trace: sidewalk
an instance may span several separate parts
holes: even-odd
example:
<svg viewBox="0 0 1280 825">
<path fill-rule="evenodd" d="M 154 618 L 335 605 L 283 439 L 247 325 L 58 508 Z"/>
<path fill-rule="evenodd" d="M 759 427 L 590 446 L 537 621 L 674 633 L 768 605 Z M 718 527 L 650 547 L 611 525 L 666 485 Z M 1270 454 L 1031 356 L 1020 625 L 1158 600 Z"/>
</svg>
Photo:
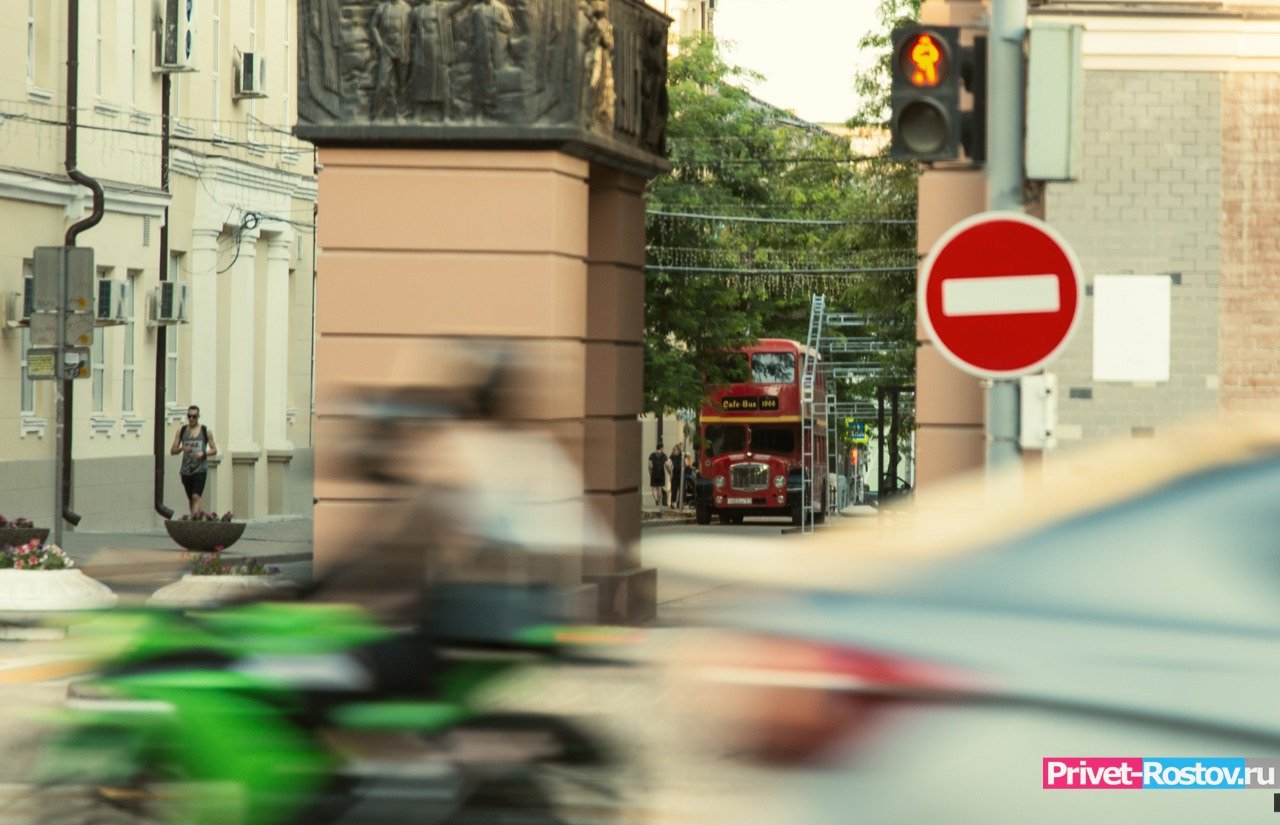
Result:
<svg viewBox="0 0 1280 825">
<path fill-rule="evenodd" d="M 642 528 L 646 528 L 695 523 L 694 511 L 691 506 L 679 511 L 667 507 L 654 504 L 649 490 L 642 490 L 642 503 L 641 524 Z"/>
<path fill-rule="evenodd" d="M 94 578 L 117 576 L 123 573 L 174 572 L 190 563 L 190 554 L 175 543 L 162 526 L 126 532 L 64 531 L 62 548 L 86 574 Z M 271 564 L 311 561 L 312 555 L 312 518 L 308 516 L 275 516 L 248 521 L 243 537 L 223 552 L 226 559 L 258 557 Z"/>
<path fill-rule="evenodd" d="M 113 576 L 128 572 L 133 573 L 175 571 L 191 562 L 189 555 L 170 538 L 163 526 L 126 532 L 64 531 L 62 548 L 90 577 Z M 313 548 L 313 520 L 311 516 L 273 516 L 249 521 L 241 539 L 223 552 L 227 559 L 258 557 L 271 564 L 311 561 Z M 642 511 L 642 528 L 693 523 L 692 508 L 679 512 L 655 506 L 650 499 Z"/>
</svg>

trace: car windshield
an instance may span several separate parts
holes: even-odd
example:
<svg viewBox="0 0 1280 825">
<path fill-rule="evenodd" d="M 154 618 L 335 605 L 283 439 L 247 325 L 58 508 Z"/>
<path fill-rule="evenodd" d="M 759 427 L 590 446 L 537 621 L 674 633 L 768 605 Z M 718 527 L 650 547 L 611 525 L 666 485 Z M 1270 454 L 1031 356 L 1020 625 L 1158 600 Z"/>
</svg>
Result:
<svg viewBox="0 0 1280 825">
<path fill-rule="evenodd" d="M 1141 618 L 1172 623 L 1280 628 L 1280 513 L 1275 494 L 1280 488 L 1280 459 L 1271 459 L 1207 471 L 1177 481 L 1139 497 L 1056 524 L 937 567 L 934 572 L 902 589 L 910 597 L 958 605 L 979 605 L 1018 611 Z"/>
<path fill-rule="evenodd" d="M 791 353 L 758 352 L 752 354 L 751 360 L 752 374 L 752 380 L 756 383 L 768 384 L 795 383 L 796 377 L 795 356 Z"/>
<path fill-rule="evenodd" d="M 715 456 L 727 452 L 745 451 L 746 443 L 746 430 L 743 425 L 731 424 L 727 425 L 711 424 L 706 427 L 705 431 L 706 445 L 705 449 L 708 456 Z"/>
<path fill-rule="evenodd" d="M 750 441 L 752 450 L 758 452 L 786 454 L 795 453 L 797 438 L 796 428 L 791 426 L 752 425 Z"/>
</svg>

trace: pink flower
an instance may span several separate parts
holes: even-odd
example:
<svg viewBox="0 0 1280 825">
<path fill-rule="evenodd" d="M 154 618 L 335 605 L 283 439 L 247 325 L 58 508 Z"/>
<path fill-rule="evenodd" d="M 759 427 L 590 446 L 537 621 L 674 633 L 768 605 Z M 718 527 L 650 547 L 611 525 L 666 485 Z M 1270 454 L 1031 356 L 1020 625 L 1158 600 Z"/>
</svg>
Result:
<svg viewBox="0 0 1280 825">
<path fill-rule="evenodd" d="M 21 569 L 25 566 L 23 560 L 19 559 L 15 561 L 15 569 Z"/>
</svg>

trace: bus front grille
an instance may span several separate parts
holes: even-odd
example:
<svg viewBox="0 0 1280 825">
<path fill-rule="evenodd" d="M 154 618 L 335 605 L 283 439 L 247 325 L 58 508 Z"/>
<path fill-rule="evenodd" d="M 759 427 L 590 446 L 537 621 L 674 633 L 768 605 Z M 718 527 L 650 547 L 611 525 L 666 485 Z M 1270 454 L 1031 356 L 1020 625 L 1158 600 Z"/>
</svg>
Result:
<svg viewBox="0 0 1280 825">
<path fill-rule="evenodd" d="M 730 482 L 733 489 L 746 492 L 763 490 L 768 488 L 769 472 L 768 465 L 761 463 L 742 463 L 731 466 L 730 471 Z"/>
</svg>

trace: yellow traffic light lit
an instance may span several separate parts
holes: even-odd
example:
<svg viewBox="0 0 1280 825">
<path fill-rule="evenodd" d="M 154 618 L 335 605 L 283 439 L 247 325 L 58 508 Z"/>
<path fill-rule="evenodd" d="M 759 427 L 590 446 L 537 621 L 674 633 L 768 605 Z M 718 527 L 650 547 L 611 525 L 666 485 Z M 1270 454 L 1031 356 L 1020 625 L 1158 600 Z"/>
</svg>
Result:
<svg viewBox="0 0 1280 825">
<path fill-rule="evenodd" d="M 904 65 L 904 73 L 915 87 L 932 88 L 939 84 L 945 70 L 943 53 L 930 33 L 920 33 L 909 43 L 907 48 L 903 50 L 905 59 L 910 65 Z"/>
</svg>

